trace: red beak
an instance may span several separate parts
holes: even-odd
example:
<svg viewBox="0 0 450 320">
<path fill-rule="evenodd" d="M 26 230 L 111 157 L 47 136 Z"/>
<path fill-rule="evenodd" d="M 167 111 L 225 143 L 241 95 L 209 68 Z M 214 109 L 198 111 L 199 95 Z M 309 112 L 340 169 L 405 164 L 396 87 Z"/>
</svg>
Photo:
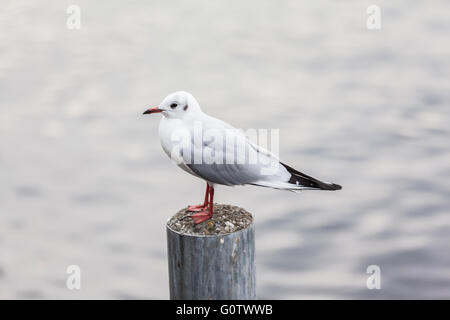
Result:
<svg viewBox="0 0 450 320">
<path fill-rule="evenodd" d="M 152 107 L 154 108 L 151 108 L 147 110 L 143 113 L 144 115 L 147 114 L 158 113 L 164 111 L 162 110 L 157 107 Z"/>
</svg>

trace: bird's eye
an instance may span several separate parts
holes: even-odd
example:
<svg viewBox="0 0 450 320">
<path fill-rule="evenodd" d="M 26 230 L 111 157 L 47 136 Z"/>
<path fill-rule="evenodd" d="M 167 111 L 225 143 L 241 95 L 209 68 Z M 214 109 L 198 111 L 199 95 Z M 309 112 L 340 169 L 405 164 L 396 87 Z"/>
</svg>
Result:
<svg viewBox="0 0 450 320">
<path fill-rule="evenodd" d="M 178 104 L 174 103 L 169 106 L 173 109 L 177 107 L 177 105 Z"/>
</svg>

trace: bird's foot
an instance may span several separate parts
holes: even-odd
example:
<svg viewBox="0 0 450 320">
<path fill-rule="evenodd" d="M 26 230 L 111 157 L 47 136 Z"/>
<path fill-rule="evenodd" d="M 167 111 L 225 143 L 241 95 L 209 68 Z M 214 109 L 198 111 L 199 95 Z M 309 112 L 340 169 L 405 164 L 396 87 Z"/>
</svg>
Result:
<svg viewBox="0 0 450 320">
<path fill-rule="evenodd" d="M 198 224 L 208 220 L 212 218 L 213 214 L 208 211 L 205 211 L 205 210 L 196 213 L 190 216 L 194 221 L 195 224 Z"/>
<path fill-rule="evenodd" d="M 195 212 L 199 212 L 205 210 L 207 207 L 208 206 L 204 204 L 200 204 L 198 205 L 192 205 L 188 206 L 187 212 L 188 211 Z"/>
</svg>

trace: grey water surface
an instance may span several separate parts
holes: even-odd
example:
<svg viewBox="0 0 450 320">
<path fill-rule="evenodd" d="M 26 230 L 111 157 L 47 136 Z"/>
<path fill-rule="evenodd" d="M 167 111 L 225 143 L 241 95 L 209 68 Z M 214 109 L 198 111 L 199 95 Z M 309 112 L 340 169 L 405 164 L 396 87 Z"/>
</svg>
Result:
<svg viewBox="0 0 450 320">
<path fill-rule="evenodd" d="M 182 1 L 23 1 L 3 0 L 0 9 L 0 298 L 16 299 L 168 298 L 165 223 L 169 217 L 187 204 L 201 203 L 205 184 L 171 164 L 159 145 L 157 130 L 160 115 L 142 116 L 144 110 L 159 103 L 170 91 L 187 90 L 199 99 L 204 111 L 241 128 L 280 129 L 280 156 L 283 161 L 310 175 L 344 185 L 343 191 L 293 193 L 254 187 L 216 188 L 216 202 L 242 206 L 255 216 L 258 297 L 271 299 L 424 298 L 450 298 L 450 26 L 448 1 L 376 1 L 381 9 L 381 31 L 366 29 L 367 8 L 373 1 Z M 81 30 L 71 30 L 66 27 L 68 5 L 75 4 L 81 8 Z M 68 290 L 66 284 L 68 265 L 81 267 L 81 290 Z M 369 290 L 366 286 L 368 265 L 381 267 L 381 290 Z"/>
</svg>

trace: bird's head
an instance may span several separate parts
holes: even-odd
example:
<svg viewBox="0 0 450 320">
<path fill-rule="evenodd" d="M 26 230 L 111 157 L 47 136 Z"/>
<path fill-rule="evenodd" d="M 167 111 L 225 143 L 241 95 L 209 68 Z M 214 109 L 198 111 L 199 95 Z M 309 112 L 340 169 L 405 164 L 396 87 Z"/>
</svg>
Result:
<svg viewBox="0 0 450 320">
<path fill-rule="evenodd" d="M 168 95 L 158 106 L 151 108 L 146 110 L 143 114 L 147 114 L 158 113 L 162 112 L 165 117 L 172 118 L 183 118 L 188 115 L 192 114 L 201 110 L 199 105 L 197 101 L 190 93 L 183 91 L 178 91 Z"/>
</svg>

